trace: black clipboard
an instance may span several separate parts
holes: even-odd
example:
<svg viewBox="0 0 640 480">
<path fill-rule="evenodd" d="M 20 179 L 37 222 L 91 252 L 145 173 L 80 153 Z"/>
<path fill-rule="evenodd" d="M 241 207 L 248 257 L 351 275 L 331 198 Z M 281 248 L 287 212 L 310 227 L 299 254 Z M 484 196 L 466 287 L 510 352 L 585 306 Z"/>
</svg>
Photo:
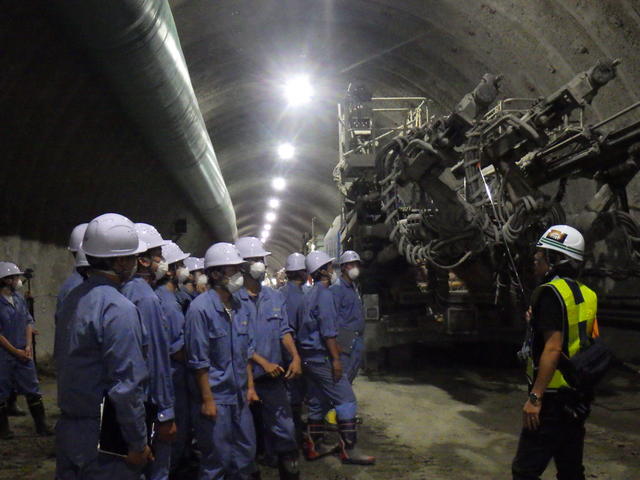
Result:
<svg viewBox="0 0 640 480">
<path fill-rule="evenodd" d="M 103 399 L 100 409 L 100 431 L 99 440 L 97 448 L 100 453 L 117 456 L 122 458 L 127 457 L 129 451 L 129 447 L 122 434 L 120 426 L 118 422 L 115 407 L 107 393 Z M 153 404 L 145 403 L 145 421 L 147 433 L 147 444 L 152 447 L 155 434 L 154 426 L 157 415 L 157 409 Z"/>
</svg>

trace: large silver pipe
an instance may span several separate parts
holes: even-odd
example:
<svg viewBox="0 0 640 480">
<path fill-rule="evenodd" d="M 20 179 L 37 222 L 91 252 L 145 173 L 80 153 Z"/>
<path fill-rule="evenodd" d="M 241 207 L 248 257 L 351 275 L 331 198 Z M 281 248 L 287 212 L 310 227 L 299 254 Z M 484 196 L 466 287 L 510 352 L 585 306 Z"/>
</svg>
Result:
<svg viewBox="0 0 640 480">
<path fill-rule="evenodd" d="M 166 0 L 61 0 L 52 3 L 59 12 L 62 19 L 83 42 L 91 57 L 103 69 L 123 106 L 139 128 L 146 142 L 175 178 L 212 231 L 217 240 L 231 241 L 237 237 L 236 217 L 207 129 L 196 99 L 170 8 Z"/>
</svg>

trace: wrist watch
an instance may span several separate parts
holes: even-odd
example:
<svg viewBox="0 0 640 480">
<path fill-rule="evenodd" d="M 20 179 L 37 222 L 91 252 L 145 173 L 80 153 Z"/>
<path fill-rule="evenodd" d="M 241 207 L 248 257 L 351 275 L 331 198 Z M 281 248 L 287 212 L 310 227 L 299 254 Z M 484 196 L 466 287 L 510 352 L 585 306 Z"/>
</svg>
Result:
<svg viewBox="0 0 640 480">
<path fill-rule="evenodd" d="M 541 400 L 539 396 L 535 393 L 534 392 L 530 392 L 528 396 L 530 403 L 531 403 L 535 406 L 537 406 Z"/>
</svg>

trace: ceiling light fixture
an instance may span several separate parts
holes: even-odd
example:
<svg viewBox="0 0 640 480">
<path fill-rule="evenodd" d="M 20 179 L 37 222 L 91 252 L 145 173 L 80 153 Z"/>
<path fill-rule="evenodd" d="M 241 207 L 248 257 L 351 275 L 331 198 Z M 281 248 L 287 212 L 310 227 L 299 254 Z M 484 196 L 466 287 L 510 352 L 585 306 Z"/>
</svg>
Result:
<svg viewBox="0 0 640 480">
<path fill-rule="evenodd" d="M 303 105 L 309 102 L 313 95 L 313 89 L 308 75 L 297 75 L 287 80 L 284 86 L 284 93 L 289 105 L 296 106 Z"/>
<path fill-rule="evenodd" d="M 294 157 L 295 153 L 295 148 L 292 144 L 287 142 L 288 143 L 283 143 L 278 146 L 277 151 L 278 155 L 281 160 L 290 160 Z"/>
<path fill-rule="evenodd" d="M 275 221 L 277 217 L 275 212 L 274 212 L 271 211 L 266 213 L 265 218 L 267 222 L 271 223 Z"/>
<path fill-rule="evenodd" d="M 272 187 L 277 191 L 283 191 L 286 187 L 286 180 L 281 177 L 277 177 L 272 180 Z"/>
<path fill-rule="evenodd" d="M 280 204 L 281 203 L 279 199 L 275 198 L 271 198 L 268 202 L 269 207 L 273 209 L 275 209 L 279 208 Z"/>
<path fill-rule="evenodd" d="M 265 224 L 263 228 L 263 231 L 271 231 L 272 227 L 272 225 L 270 224 Z"/>
</svg>

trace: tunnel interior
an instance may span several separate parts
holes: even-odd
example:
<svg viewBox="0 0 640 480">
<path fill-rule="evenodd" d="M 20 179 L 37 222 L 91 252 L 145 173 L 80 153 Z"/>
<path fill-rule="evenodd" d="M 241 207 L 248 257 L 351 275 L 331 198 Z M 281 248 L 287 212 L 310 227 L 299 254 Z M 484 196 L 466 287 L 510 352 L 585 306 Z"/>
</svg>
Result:
<svg viewBox="0 0 640 480">
<path fill-rule="evenodd" d="M 230 1 L 171 0 L 170 5 L 193 88 L 235 211 L 239 235 L 257 235 L 263 226 L 274 175 L 288 180 L 267 246 L 272 253 L 270 267 L 280 269 L 287 254 L 301 249 L 305 232 L 327 230 L 340 210 L 341 198 L 331 178 L 337 158 L 337 105 L 350 82 L 363 82 L 378 96 L 427 96 L 433 114 L 445 114 L 488 72 L 504 75 L 500 97 L 541 97 L 602 58 L 620 58 L 617 78 L 594 100 L 589 121 L 596 122 L 640 99 L 640 9 L 634 0 L 604 0 L 596 2 L 573 0 L 508 1 L 328 0 L 305 2 L 293 0 Z M 164 236 L 178 240 L 183 249 L 201 257 L 208 245 L 220 239 L 163 165 L 126 112 L 102 70 L 49 2 L 25 0 L 5 3 L 0 19 L 3 66 L 0 103 L 4 117 L 0 225 L 0 255 L 36 272 L 33 282 L 37 320 L 42 319 L 43 351 L 49 351 L 56 289 L 71 268 L 72 260 L 65 247 L 72 226 L 111 210 L 156 226 Z M 286 106 L 281 89 L 288 75 L 308 72 L 316 91 L 311 103 L 301 108 Z M 569 182 L 568 210 L 578 208 L 596 192 L 594 183 Z M 296 144 L 296 156 L 291 162 L 279 161 L 275 150 L 282 140 Z M 636 216 L 640 207 L 640 189 L 636 180 L 629 188 L 630 210 Z M 174 225 L 186 218 L 187 233 L 176 234 Z"/>
</svg>

